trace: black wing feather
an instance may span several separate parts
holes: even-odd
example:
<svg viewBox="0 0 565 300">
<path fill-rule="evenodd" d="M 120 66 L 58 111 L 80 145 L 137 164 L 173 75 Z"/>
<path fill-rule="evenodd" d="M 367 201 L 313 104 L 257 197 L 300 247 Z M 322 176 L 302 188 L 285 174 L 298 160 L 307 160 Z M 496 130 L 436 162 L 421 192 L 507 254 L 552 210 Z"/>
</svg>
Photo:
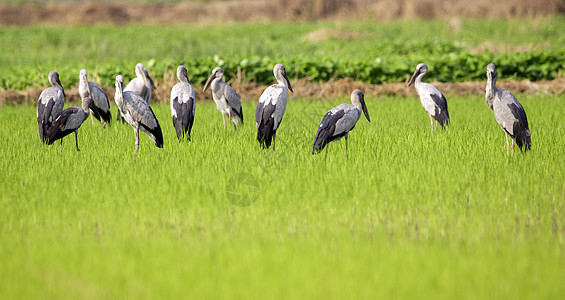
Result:
<svg viewBox="0 0 565 300">
<path fill-rule="evenodd" d="M 430 94 L 430 96 L 434 102 L 437 106 L 436 108 L 436 112 L 434 116 L 433 115 L 434 119 L 438 121 L 443 128 L 444 126 L 445 125 L 449 125 L 450 122 L 448 108 L 446 99 L 443 94 L 438 95 L 436 94 Z M 438 106 L 441 111 L 442 112 L 438 111 L 437 107 Z"/>
<path fill-rule="evenodd" d="M 77 128 L 66 128 L 65 125 L 67 121 L 70 116 L 78 111 L 78 108 L 74 107 L 70 107 L 62 111 L 55 119 L 50 126 L 47 135 L 47 144 L 49 145 L 53 144 L 56 140 L 60 139 L 75 131 Z"/>
<path fill-rule="evenodd" d="M 325 115 L 320 123 L 321 126 L 318 129 L 313 145 L 313 149 L 312 154 L 318 153 L 324 149 L 330 142 L 336 139 L 340 138 L 346 134 L 346 132 L 338 135 L 334 136 L 337 121 L 343 117 L 345 113 L 343 110 L 339 110 L 338 112 L 334 114 L 330 111 Z"/>
<path fill-rule="evenodd" d="M 256 118 L 258 126 L 257 136 L 257 140 L 260 144 L 262 148 L 269 148 L 271 144 L 273 135 L 276 131 L 274 128 L 274 117 L 272 116 L 275 110 L 275 105 L 271 104 L 263 105 L 262 103 L 258 103 L 256 113 Z"/>
</svg>

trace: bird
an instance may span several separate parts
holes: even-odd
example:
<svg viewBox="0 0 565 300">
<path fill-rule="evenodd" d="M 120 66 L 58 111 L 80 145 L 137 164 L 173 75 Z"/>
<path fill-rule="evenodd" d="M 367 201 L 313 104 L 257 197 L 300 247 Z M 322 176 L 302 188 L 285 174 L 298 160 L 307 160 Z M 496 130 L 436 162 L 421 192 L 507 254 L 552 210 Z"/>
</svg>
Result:
<svg viewBox="0 0 565 300">
<path fill-rule="evenodd" d="M 139 148 L 139 129 L 148 135 L 158 148 L 163 148 L 163 135 L 158 121 L 154 113 L 148 103 L 146 103 L 142 97 L 131 91 L 124 91 L 124 79 L 122 75 L 117 75 L 115 83 L 116 88 L 115 97 L 115 102 L 119 109 L 123 114 L 125 121 L 133 127 L 135 136 L 135 155 L 137 155 Z"/>
<path fill-rule="evenodd" d="M 349 132 L 353 129 L 363 113 L 370 123 L 370 117 L 364 99 L 364 95 L 361 90 L 355 89 L 351 94 L 351 100 L 352 104 L 346 103 L 341 104 L 333 108 L 326 113 L 322 119 L 319 126 L 314 140 L 312 154 L 319 153 L 326 147 L 326 157 L 327 159 L 328 148 L 328 144 L 333 141 L 338 140 L 345 136 L 346 144 L 346 153 L 348 150 L 348 138 Z"/>
<path fill-rule="evenodd" d="M 184 136 L 190 141 L 191 139 L 191 129 L 193 125 L 195 114 L 195 92 L 188 80 L 186 67 L 181 65 L 177 67 L 177 76 L 180 82 L 179 82 L 172 88 L 170 97 L 171 101 L 171 105 L 172 121 L 176 131 L 177 136 L 179 143 Z"/>
<path fill-rule="evenodd" d="M 75 133 L 75 139 L 76 151 L 80 151 L 78 144 L 78 130 L 85 120 L 88 118 L 89 112 L 94 106 L 93 100 L 89 97 L 82 98 L 82 107 L 75 106 L 64 109 L 55 119 L 49 127 L 47 138 L 47 144 L 52 145 L 55 141 L 60 140 L 60 151 L 62 151 L 62 144 L 63 138 L 73 132 Z"/>
<path fill-rule="evenodd" d="M 255 115 L 256 119 L 257 133 L 257 140 L 261 146 L 266 151 L 270 146 L 273 141 L 273 151 L 275 151 L 275 145 L 276 133 L 286 109 L 286 106 L 288 91 L 293 92 L 293 90 L 287 75 L 285 68 L 282 64 L 276 64 L 274 67 L 273 72 L 278 84 L 274 84 L 265 89 L 258 102 Z"/>
<path fill-rule="evenodd" d="M 79 94 L 83 102 L 87 98 L 92 98 L 92 104 L 90 110 L 90 114 L 93 125 L 94 123 L 94 117 L 102 123 L 105 129 L 106 124 L 110 124 L 111 120 L 111 115 L 109 102 L 107 97 L 102 88 L 95 83 L 88 80 L 87 76 L 87 72 L 85 69 L 81 69 L 79 79 Z"/>
<path fill-rule="evenodd" d="M 48 76 L 49 81 L 52 86 L 45 89 L 40 95 L 37 105 L 37 119 L 39 131 L 39 135 L 42 142 L 47 142 L 47 134 L 50 126 L 57 116 L 62 112 L 64 105 L 66 95 L 59 78 L 59 74 L 55 71 L 51 71 Z"/>
<path fill-rule="evenodd" d="M 243 117 L 240 97 L 232 87 L 222 80 L 224 73 L 223 69 L 219 67 L 215 67 L 207 80 L 203 89 L 204 93 L 209 86 L 211 87 L 213 99 L 216 104 L 217 108 L 221 112 L 225 129 L 226 125 L 225 116 L 227 115 L 228 117 L 233 123 L 236 130 L 240 123 L 243 124 Z"/>
<path fill-rule="evenodd" d="M 487 79 L 485 99 L 487 106 L 494 111 L 495 119 L 504 131 L 506 137 L 507 155 L 510 147 L 508 139 L 509 134 L 512 141 L 512 155 L 514 148 L 514 140 L 522 152 L 530 150 L 531 146 L 531 137 L 526 114 L 524 109 L 520 103 L 510 91 L 496 88 L 497 73 L 495 64 L 491 63 L 487 65 Z"/>
<path fill-rule="evenodd" d="M 434 127 L 433 120 L 436 119 L 436 126 L 438 122 L 443 128 L 450 123 L 447 101 L 443 94 L 439 90 L 429 83 L 423 83 L 422 79 L 429 69 L 425 63 L 419 63 L 410 80 L 408 86 L 409 87 L 413 84 L 420 98 L 421 104 L 428 113 L 433 131 Z"/>
<path fill-rule="evenodd" d="M 150 104 L 151 100 L 152 93 L 151 92 L 151 88 L 154 88 L 154 83 L 152 79 L 149 75 L 147 71 L 142 63 L 138 63 L 135 68 L 135 72 L 137 77 L 132 79 L 125 87 L 124 91 L 131 91 L 142 97 L 147 104 Z M 118 110 L 117 120 L 121 120 L 122 116 L 122 112 Z"/>
</svg>

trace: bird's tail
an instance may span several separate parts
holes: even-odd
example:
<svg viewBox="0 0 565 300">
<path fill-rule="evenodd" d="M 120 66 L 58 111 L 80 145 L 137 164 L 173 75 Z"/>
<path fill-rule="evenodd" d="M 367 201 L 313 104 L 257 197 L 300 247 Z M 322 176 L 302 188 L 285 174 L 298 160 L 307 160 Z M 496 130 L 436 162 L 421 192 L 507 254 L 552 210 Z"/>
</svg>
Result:
<svg viewBox="0 0 565 300">
<path fill-rule="evenodd" d="M 259 125 L 257 133 L 257 140 L 260 144 L 262 148 L 269 148 L 271 144 L 273 135 L 276 131 L 274 128 L 274 118 L 271 117 L 265 122 L 262 121 Z"/>
<path fill-rule="evenodd" d="M 519 131 L 515 138 L 516 143 L 522 152 L 523 151 L 527 151 L 531 149 L 531 138 L 529 129 L 524 129 L 526 130 Z"/>
</svg>

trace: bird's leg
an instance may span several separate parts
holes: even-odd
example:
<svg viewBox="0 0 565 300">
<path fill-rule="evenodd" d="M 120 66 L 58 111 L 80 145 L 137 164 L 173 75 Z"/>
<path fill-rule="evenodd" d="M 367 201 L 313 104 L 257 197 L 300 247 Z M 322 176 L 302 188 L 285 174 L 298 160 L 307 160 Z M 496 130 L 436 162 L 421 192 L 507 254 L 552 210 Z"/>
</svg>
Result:
<svg viewBox="0 0 565 300">
<path fill-rule="evenodd" d="M 511 155 L 513 158 L 514 148 L 514 139 L 511 139 Z"/>
<path fill-rule="evenodd" d="M 222 112 L 223 124 L 224 124 L 224 128 L 226 128 L 226 125 L 225 116 Z"/>
<path fill-rule="evenodd" d="M 275 151 L 275 147 L 276 137 L 276 130 L 273 135 L 273 151 Z"/>
<path fill-rule="evenodd" d="M 348 132 L 345 136 L 346 148 L 346 155 L 348 158 Z"/>
<path fill-rule="evenodd" d="M 508 135 L 505 131 L 506 142 L 507 148 L 507 155 L 509 155 L 509 147 L 510 147 L 508 139 Z"/>
<path fill-rule="evenodd" d="M 81 151 L 80 150 L 78 146 L 78 136 L 77 138 L 78 134 L 78 129 L 76 129 L 74 133 L 75 133 L 75 137 L 76 149 L 77 151 Z"/>
<path fill-rule="evenodd" d="M 134 128 L 135 138 L 135 156 L 137 156 L 139 145 L 139 128 Z"/>
<path fill-rule="evenodd" d="M 324 161 L 326 164 L 328 153 L 329 143 L 328 145 L 327 143 L 326 148 L 326 153 Z"/>
<path fill-rule="evenodd" d="M 91 110 L 90 114 L 92 125 L 96 124 L 95 123 L 92 111 Z"/>
<path fill-rule="evenodd" d="M 431 115 L 429 115 L 432 129 L 432 133 L 434 129 L 433 119 Z"/>
<path fill-rule="evenodd" d="M 60 142 L 60 152 L 62 152 L 62 144 L 63 140 L 61 137 Z"/>
</svg>

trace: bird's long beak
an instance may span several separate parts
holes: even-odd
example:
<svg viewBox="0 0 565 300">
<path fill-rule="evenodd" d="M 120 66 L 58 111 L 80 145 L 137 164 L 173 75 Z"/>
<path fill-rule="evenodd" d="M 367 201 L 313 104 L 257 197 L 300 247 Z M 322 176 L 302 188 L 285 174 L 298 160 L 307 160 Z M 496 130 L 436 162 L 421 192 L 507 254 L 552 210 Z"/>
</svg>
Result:
<svg viewBox="0 0 565 300">
<path fill-rule="evenodd" d="M 283 74 L 284 78 L 286 81 L 288 85 L 289 90 L 292 92 L 293 92 L 293 90 L 287 75 L 285 71 Z"/>
<path fill-rule="evenodd" d="M 362 110 L 365 116 L 369 122 L 371 122 L 367 107 L 364 100 L 364 97 L 362 97 L 360 103 L 361 101 Z"/>
<path fill-rule="evenodd" d="M 88 80 L 86 76 L 83 76 L 83 80 L 84 80 L 86 84 L 86 88 L 88 92 L 89 95 L 92 96 L 91 93 L 90 86 L 89 88 Z"/>
<path fill-rule="evenodd" d="M 204 92 L 206 91 L 212 81 L 215 77 L 215 73 L 212 73 L 208 78 L 204 86 L 203 91 Z"/>
<path fill-rule="evenodd" d="M 155 89 L 154 81 L 152 79 L 149 75 L 147 70 L 144 69 L 143 71 L 146 77 L 150 84 L 152 89 Z"/>
<path fill-rule="evenodd" d="M 419 69 L 417 69 L 413 74 L 411 78 L 410 79 L 408 86 L 409 87 L 413 84 L 416 78 L 420 73 Z"/>
<path fill-rule="evenodd" d="M 59 78 L 57 78 L 56 81 L 61 87 L 63 94 L 63 95 L 66 99 L 66 95 L 63 87 L 61 83 Z"/>
</svg>

